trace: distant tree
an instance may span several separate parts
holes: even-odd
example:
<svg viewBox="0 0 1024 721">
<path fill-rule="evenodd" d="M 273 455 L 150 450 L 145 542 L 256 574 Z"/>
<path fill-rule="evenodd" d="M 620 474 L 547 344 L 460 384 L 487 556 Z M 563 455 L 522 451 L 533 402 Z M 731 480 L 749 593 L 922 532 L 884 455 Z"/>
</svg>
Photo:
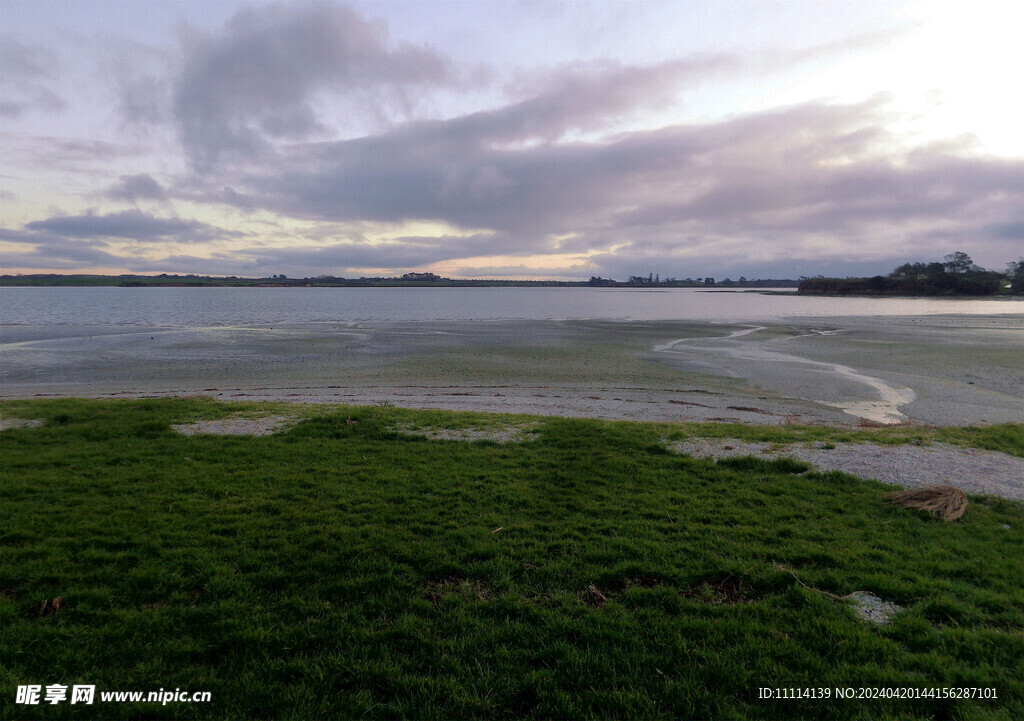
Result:
<svg viewBox="0 0 1024 721">
<path fill-rule="evenodd" d="M 954 273 L 965 273 L 972 269 L 973 262 L 969 255 L 961 251 L 944 256 L 944 265 L 947 272 Z"/>
<path fill-rule="evenodd" d="M 1024 258 L 1016 262 L 1011 262 L 1007 264 L 1007 274 L 1010 279 L 1010 288 L 1012 293 L 1017 294 L 1024 294 Z"/>
<path fill-rule="evenodd" d="M 915 263 L 907 263 L 897 267 L 891 272 L 889 277 L 894 278 L 915 278 L 928 275 L 928 264 L 921 262 Z"/>
<path fill-rule="evenodd" d="M 876 276 L 868 279 L 866 284 L 871 293 L 882 293 L 890 288 L 890 280 L 882 276 Z"/>
</svg>

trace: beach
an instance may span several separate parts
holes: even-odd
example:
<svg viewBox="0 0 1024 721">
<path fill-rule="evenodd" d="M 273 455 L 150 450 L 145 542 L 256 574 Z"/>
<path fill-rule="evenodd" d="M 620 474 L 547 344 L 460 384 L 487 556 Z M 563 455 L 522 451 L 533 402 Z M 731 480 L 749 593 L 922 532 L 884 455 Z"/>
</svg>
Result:
<svg viewBox="0 0 1024 721">
<path fill-rule="evenodd" d="M 968 425 L 1024 421 L 1024 318 L 1020 315 L 976 315 L 972 316 L 844 317 L 725 323 L 688 321 L 506 320 L 286 324 L 192 329 L 127 326 L 4 326 L 0 397 L 132 397 L 202 395 L 228 400 L 269 400 L 504 412 L 636 420 L 850 425 L 893 424 Z"/>
</svg>

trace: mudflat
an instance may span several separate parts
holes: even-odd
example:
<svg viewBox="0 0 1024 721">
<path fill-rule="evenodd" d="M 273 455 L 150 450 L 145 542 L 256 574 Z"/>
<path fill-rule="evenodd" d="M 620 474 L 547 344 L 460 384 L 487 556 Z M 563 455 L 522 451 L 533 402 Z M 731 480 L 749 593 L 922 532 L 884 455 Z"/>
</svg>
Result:
<svg viewBox="0 0 1024 721">
<path fill-rule="evenodd" d="M 977 316 L 843 317 L 726 324 L 688 321 L 447 321 L 174 329 L 130 327 L 4 326 L 0 338 L 0 397 L 132 397 L 166 395 L 207 395 L 225 399 L 261 399 L 493 411 L 636 420 L 848 424 L 913 422 L 940 425 L 1024 422 L 1024 314 Z"/>
</svg>

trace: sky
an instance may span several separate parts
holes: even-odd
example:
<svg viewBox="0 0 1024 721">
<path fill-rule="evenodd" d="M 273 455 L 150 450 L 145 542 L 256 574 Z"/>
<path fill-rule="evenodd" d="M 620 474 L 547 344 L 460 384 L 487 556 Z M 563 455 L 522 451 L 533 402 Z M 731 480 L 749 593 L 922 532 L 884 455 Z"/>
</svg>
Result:
<svg viewBox="0 0 1024 721">
<path fill-rule="evenodd" d="M 0 0 L 0 270 L 5 273 L 185 273 L 250 277 L 391 276 L 417 270 L 452 277 L 584 280 L 592 276 L 783 278 L 884 274 L 904 262 L 933 261 L 963 250 L 981 267 L 999 270 L 1024 256 L 1024 101 L 1019 89 L 1024 47 L 1018 37 L 1024 6 L 1003 1 L 880 0 L 463 1 L 312 2 Z"/>
</svg>

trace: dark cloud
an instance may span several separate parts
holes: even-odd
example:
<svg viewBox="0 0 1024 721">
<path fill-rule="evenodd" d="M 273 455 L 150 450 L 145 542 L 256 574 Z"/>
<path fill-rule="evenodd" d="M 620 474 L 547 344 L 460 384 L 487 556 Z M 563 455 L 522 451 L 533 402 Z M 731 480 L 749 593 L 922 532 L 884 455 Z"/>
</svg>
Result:
<svg viewBox="0 0 1024 721">
<path fill-rule="evenodd" d="M 28 223 L 24 227 L 29 231 L 37 231 L 59 237 L 88 239 L 119 238 L 141 241 L 162 241 L 195 242 L 208 241 L 223 237 L 238 237 L 242 233 L 224 230 L 198 221 L 175 218 L 160 218 L 138 210 L 129 210 L 124 212 L 99 215 L 92 213 L 76 216 L 58 216 Z"/>
<path fill-rule="evenodd" d="M 35 268 L 71 272 L 95 268 L 105 268 L 144 273 L 174 272 L 230 275 L 242 272 L 240 268 L 256 270 L 251 263 L 236 257 L 225 259 L 215 253 L 213 258 L 184 255 L 169 255 L 163 258 L 154 259 L 111 253 L 88 242 L 57 238 L 41 239 L 37 237 L 34 247 L 4 253 L 2 257 L 2 268 Z"/>
<path fill-rule="evenodd" d="M 168 197 L 167 192 L 153 177 L 147 174 L 137 174 L 135 175 L 122 175 L 118 183 L 106 191 L 105 196 L 112 199 L 130 202 L 135 202 L 139 200 L 146 200 L 165 201 Z"/>
<path fill-rule="evenodd" d="M 315 247 L 283 248 L 267 248 L 245 252 L 257 267 L 291 269 L 304 275 L 312 272 L 338 274 L 369 268 L 384 268 L 405 271 L 423 267 L 439 261 L 476 256 L 485 253 L 493 253 L 495 248 L 508 243 L 510 239 L 484 235 L 417 237 L 403 237 L 387 242 L 366 243 L 357 238 L 350 241 Z"/>
<path fill-rule="evenodd" d="M 39 110 L 52 112 L 62 110 L 67 103 L 52 90 L 51 84 L 57 76 L 58 61 L 55 53 L 43 46 L 24 42 L 9 34 L 0 34 L 0 85 L 4 98 L 0 105 L 0 115 L 13 118 L 18 117 L 29 111 Z"/>
<path fill-rule="evenodd" d="M 583 252 L 616 245 L 663 256 L 720 258 L 742 248 L 755 249 L 762 263 L 785 257 L 862 259 L 916 251 L 929 256 L 949 251 L 937 242 L 977 243 L 1014 231 L 1024 199 L 1024 164 L 1020 160 L 986 157 L 959 143 L 903 148 L 888 130 L 888 97 L 881 96 L 853 105 L 814 102 L 704 125 L 682 125 L 594 141 L 524 143 L 579 125 L 590 109 L 603 114 L 610 103 L 596 92 L 590 102 L 572 100 L 573 113 L 522 112 L 521 104 L 442 122 L 417 122 L 373 137 L 295 147 L 267 173 L 250 173 L 241 184 L 255 203 L 288 215 L 334 221 L 435 219 L 460 228 L 487 228 L 498 232 L 490 253 L 551 251 L 550 234 L 577 233 L 557 250 Z M 1004 252 L 991 244 L 974 249 L 981 256 Z M 535 107 L 547 107 L 546 95 Z"/>
<path fill-rule="evenodd" d="M 47 228 L 38 226 L 27 230 L 17 230 L 0 227 L 0 239 L 14 246 L 0 256 L 0 268 L 33 268 L 72 272 L 95 268 L 121 269 L 132 272 L 158 272 L 204 273 L 230 275 L 248 270 L 254 272 L 258 269 L 253 262 L 240 253 L 215 251 L 208 257 L 174 254 L 153 258 L 148 254 L 144 257 L 112 251 L 109 246 L 110 240 L 126 237 L 112 234 L 97 236 L 67 234 L 65 223 L 47 224 Z M 186 231 L 172 237 L 132 236 L 135 240 L 161 240 L 188 241 L 190 233 Z M 121 233 L 128 228 L 123 223 L 120 227 L 111 229 Z M 146 250 L 150 252 L 155 245 L 147 245 Z M 47 229 L 55 224 L 55 230 Z"/>
<path fill-rule="evenodd" d="M 213 37 L 192 29 L 184 38 L 185 62 L 174 84 L 173 110 L 182 141 L 195 164 L 204 168 L 233 153 L 248 155 L 263 148 L 270 139 L 300 139 L 322 130 L 313 102 L 322 91 L 335 92 L 349 112 L 359 113 L 407 101 L 404 89 L 449 81 L 449 62 L 433 49 L 409 45 L 390 46 L 386 24 L 367 20 L 349 8 L 325 3 L 302 3 L 243 10 L 234 16 L 222 33 Z M 135 86 L 147 101 L 154 88 Z"/>
<path fill-rule="evenodd" d="M 60 270 L 70 270 L 88 267 L 122 267 L 127 259 L 104 250 L 105 241 L 88 238 L 72 238 L 44 230 L 19 230 L 0 228 L 0 239 L 8 243 L 22 245 L 2 254 L 2 266 L 7 267 L 42 267 Z"/>
<path fill-rule="evenodd" d="M 144 258 L 114 254 L 107 251 L 105 239 L 89 237 L 71 237 L 40 228 L 24 231 L 0 229 L 0 240 L 30 246 L 4 253 L 3 262 L 4 267 L 51 267 L 64 270 L 92 267 L 110 267 L 142 272 L 175 272 L 270 275 L 282 272 L 299 276 L 323 274 L 346 275 L 363 275 L 368 268 L 394 269 L 398 273 L 424 267 L 439 260 L 471 256 L 490 246 L 491 238 L 479 236 L 407 237 L 384 243 L 367 244 L 357 237 L 350 242 L 341 242 L 315 247 L 254 248 L 236 251 L 220 251 L 207 258 L 171 254 L 161 258 Z"/>
<path fill-rule="evenodd" d="M 984 229 L 989 236 L 1001 240 L 1024 241 L 1024 221 L 1015 221 L 1017 222 L 1000 223 L 987 226 Z"/>
<path fill-rule="evenodd" d="M 615 142 L 565 142 L 567 133 L 592 129 L 666 97 L 686 84 L 696 82 L 731 66 L 729 58 L 701 58 L 643 68 L 613 67 L 598 75 L 593 69 L 573 75 L 563 74 L 538 95 L 497 110 L 479 112 L 449 120 L 413 122 L 385 133 L 347 141 L 296 146 L 275 159 L 273 172 L 242 175 L 257 202 L 283 213 L 323 219 L 400 221 L 410 219 L 444 220 L 462 227 L 480 227 L 520 233 L 569 232 L 591 217 L 596 206 L 608 211 L 638 200 L 621 186 L 645 175 L 678 171 L 679 147 L 666 157 L 665 148 L 630 140 Z"/>
</svg>

